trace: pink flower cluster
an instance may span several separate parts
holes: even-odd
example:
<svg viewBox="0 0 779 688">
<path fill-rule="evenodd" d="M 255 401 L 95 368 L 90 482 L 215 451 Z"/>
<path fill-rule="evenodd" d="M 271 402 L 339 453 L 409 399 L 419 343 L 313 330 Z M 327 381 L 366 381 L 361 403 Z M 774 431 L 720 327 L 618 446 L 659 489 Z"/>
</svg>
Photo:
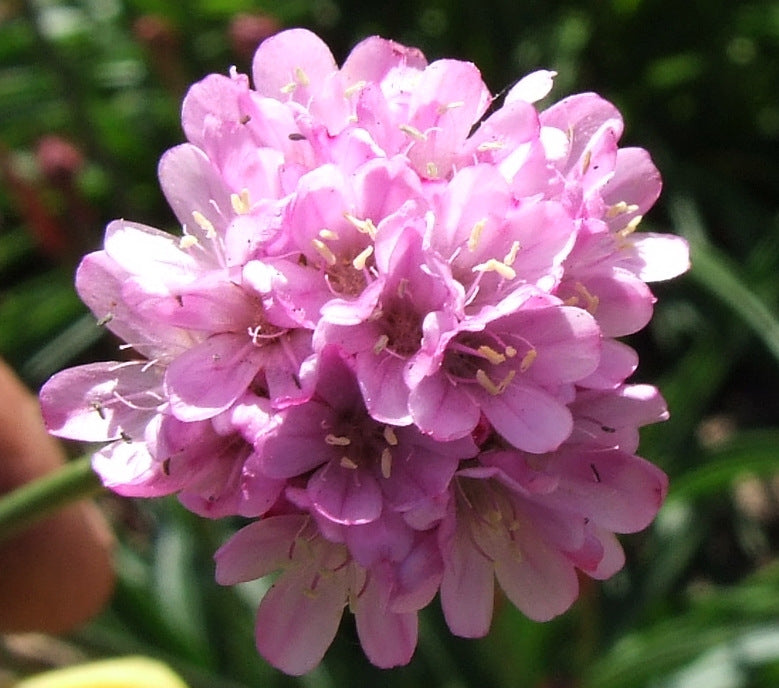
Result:
<svg viewBox="0 0 779 688">
<path fill-rule="evenodd" d="M 517 82 L 497 107 L 473 63 L 451 60 L 428 63 L 419 51 L 374 36 L 358 44 L 339 69 L 324 42 L 306 30 L 289 30 L 265 40 L 255 54 L 252 77 L 211 75 L 192 87 L 183 102 L 183 125 L 188 141 L 164 154 L 158 170 L 163 190 L 184 229 L 179 237 L 122 219 L 108 225 L 104 249 L 84 257 L 76 277 L 78 292 L 103 325 L 128 343 L 141 359 L 82 366 L 58 373 L 40 392 L 46 423 L 57 436 L 110 443 L 94 455 L 94 467 L 108 487 L 123 495 L 148 497 L 176 493 L 184 506 L 208 518 L 238 515 L 255 519 L 216 552 L 217 580 L 226 585 L 281 572 L 258 607 L 257 648 L 272 664 L 291 674 L 305 673 L 321 660 L 348 605 L 367 657 L 382 668 L 407 663 L 417 643 L 417 613 L 438 594 L 451 632 L 467 638 L 487 634 L 492 616 L 494 580 L 529 618 L 545 621 L 569 608 L 577 596 L 577 570 L 604 579 L 623 566 L 623 553 L 614 534 L 639 531 L 653 519 L 666 493 L 666 476 L 636 454 L 639 426 L 667 418 L 664 402 L 654 387 L 625 383 L 637 366 L 636 352 L 615 338 L 639 331 L 651 318 L 654 299 L 646 282 L 674 277 L 688 268 L 688 246 L 676 237 L 634 231 L 660 192 L 661 180 L 646 150 L 617 147 L 624 123 L 615 107 L 592 92 L 571 96 L 539 112 L 534 104 L 551 90 L 554 73 L 538 71 Z"/>
</svg>

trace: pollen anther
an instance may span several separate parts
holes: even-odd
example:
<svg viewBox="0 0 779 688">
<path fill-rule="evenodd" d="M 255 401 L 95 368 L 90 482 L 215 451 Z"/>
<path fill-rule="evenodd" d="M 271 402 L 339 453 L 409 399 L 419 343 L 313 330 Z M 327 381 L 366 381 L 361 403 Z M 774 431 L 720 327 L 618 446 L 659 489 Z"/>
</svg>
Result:
<svg viewBox="0 0 779 688">
<path fill-rule="evenodd" d="M 382 451 L 380 460 L 381 470 L 382 475 L 385 479 L 389 479 L 391 475 L 392 460 L 392 456 L 389 448 L 385 447 Z"/>
<path fill-rule="evenodd" d="M 485 272 L 492 271 L 496 272 L 505 279 L 514 279 L 516 276 L 516 272 L 508 265 L 493 258 L 483 263 L 476 265 L 471 269 L 475 272 Z"/>
<path fill-rule="evenodd" d="M 345 436 L 338 436 L 331 434 L 325 435 L 325 443 L 331 446 L 349 446 L 351 443 L 351 439 Z"/>
<path fill-rule="evenodd" d="M 482 233 L 486 224 L 486 219 L 482 219 L 474 224 L 467 242 L 467 249 L 472 252 L 476 250 Z"/>
<path fill-rule="evenodd" d="M 427 136 L 416 128 L 411 125 L 403 124 L 399 125 L 399 129 L 411 137 L 420 141 L 423 141 L 427 139 Z"/>
<path fill-rule="evenodd" d="M 353 267 L 357 270 L 361 270 L 365 269 L 366 262 L 368 258 L 372 255 L 373 251 L 373 246 L 369 245 L 354 258 L 352 262 Z"/>
<path fill-rule="evenodd" d="M 520 372 L 526 372 L 530 367 L 533 363 L 537 357 L 538 353 L 536 349 L 530 349 L 523 357 L 520 363 Z"/>
<path fill-rule="evenodd" d="M 347 469 L 352 470 L 356 470 L 359 466 L 352 460 L 346 456 L 342 456 L 340 460 L 340 466 Z"/>
<path fill-rule="evenodd" d="M 391 446 L 397 446 L 398 442 L 396 434 L 391 426 L 388 425 L 384 427 L 383 434 L 385 441 Z"/>
<path fill-rule="evenodd" d="M 196 210 L 192 212 L 193 218 L 197 225 L 206 232 L 206 237 L 210 239 L 216 236 L 216 231 L 212 223 L 199 211 Z"/>
<path fill-rule="evenodd" d="M 337 258 L 330 248 L 322 241 L 318 239 L 313 239 L 312 244 L 315 249 L 322 257 L 329 266 L 334 266 L 337 262 Z"/>
<path fill-rule="evenodd" d="M 478 348 L 478 352 L 491 363 L 495 365 L 505 362 L 506 356 L 502 354 L 488 346 L 483 345 Z"/>
</svg>

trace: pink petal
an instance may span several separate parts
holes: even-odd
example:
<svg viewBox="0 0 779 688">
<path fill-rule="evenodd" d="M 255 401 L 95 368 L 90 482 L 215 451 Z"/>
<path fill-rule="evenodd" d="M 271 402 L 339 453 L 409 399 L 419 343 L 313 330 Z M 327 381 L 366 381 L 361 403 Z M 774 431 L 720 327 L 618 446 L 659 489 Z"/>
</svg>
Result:
<svg viewBox="0 0 779 688">
<path fill-rule="evenodd" d="M 370 662 L 381 668 L 388 668 L 407 664 L 413 655 L 417 642 L 418 622 L 416 613 L 395 613 L 387 610 L 388 585 L 374 575 L 369 577 L 368 583 L 356 602 L 354 610 L 357 630 L 361 644 Z"/>
<path fill-rule="evenodd" d="M 505 439 L 518 448 L 531 453 L 542 453 L 554 450 L 570 435 L 573 425 L 570 410 L 544 391 L 512 383 L 502 394 L 485 398 L 482 407 L 482 411 L 495 428 Z"/>
<path fill-rule="evenodd" d="M 316 667 L 335 637 L 346 602 L 346 587 L 343 575 L 317 576 L 315 589 L 310 588 L 315 573 L 307 566 L 301 570 L 292 570 L 281 576 L 265 595 L 259 607 L 256 622 L 256 642 L 259 653 L 274 666 L 290 675 L 302 675 Z"/>
<path fill-rule="evenodd" d="M 330 461 L 309 479 L 307 491 L 316 509 L 330 520 L 347 525 L 367 524 L 378 518 L 382 510 L 382 493 L 374 477 L 367 470 L 344 468 Z"/>
<path fill-rule="evenodd" d="M 289 97 L 285 93 L 289 84 L 298 84 L 297 90 L 305 88 L 308 82 L 314 88 L 319 88 L 326 78 L 337 71 L 337 65 L 327 45 L 315 34 L 305 29 L 291 29 L 277 33 L 264 41 L 254 55 L 252 72 L 255 89 L 262 95 L 284 101 Z"/>
<path fill-rule="evenodd" d="M 632 247 L 635 255 L 630 262 L 634 267 L 639 278 L 648 282 L 667 280 L 675 277 L 687 271 L 690 267 L 689 245 L 682 237 L 664 234 L 644 233 L 637 233 L 628 237 L 628 242 Z"/>
<path fill-rule="evenodd" d="M 225 410 L 244 393 L 260 369 L 263 358 L 263 350 L 257 347 L 243 334 L 224 333 L 215 335 L 192 348 L 171 362 L 165 374 L 165 387 L 169 397 L 173 414 L 183 421 L 194 421 L 210 418 Z"/>
<path fill-rule="evenodd" d="M 536 534 L 532 526 L 523 528 L 521 524 L 517 532 L 519 542 L 513 545 L 519 548 L 519 553 L 509 553 L 495 561 L 495 574 L 501 587 L 514 605 L 530 618 L 537 621 L 547 621 L 567 610 L 578 596 L 578 581 L 574 568 L 565 556 L 552 548 Z"/>
<path fill-rule="evenodd" d="M 458 636 L 471 638 L 482 637 L 487 634 L 492 620 L 494 593 L 494 574 L 493 563 L 477 550 L 467 532 L 467 526 L 461 525 L 443 547 L 445 565 L 440 594 L 442 607 L 447 624 L 452 632 Z"/>
<path fill-rule="evenodd" d="M 292 544 L 306 522 L 305 515 L 290 514 L 265 518 L 252 523 L 238 531 L 223 545 L 219 548 L 214 556 L 216 564 L 216 581 L 222 585 L 231 585 L 261 578 L 281 568 L 289 559 Z"/>
<path fill-rule="evenodd" d="M 427 63 L 425 58 L 420 50 L 410 47 L 376 36 L 371 36 L 358 43 L 352 50 L 344 62 L 341 71 L 347 86 L 361 81 L 372 82 L 381 82 L 392 69 L 406 69 L 423 70 Z"/>
<path fill-rule="evenodd" d="M 141 439 L 146 425 L 163 402 L 156 390 L 160 388 L 161 376 L 160 369 L 143 361 L 133 362 L 104 362 L 84 365 L 64 370 L 52 377 L 40 390 L 40 400 L 44 421 L 49 432 L 58 436 L 90 442 L 96 442 L 121 439 Z"/>
</svg>

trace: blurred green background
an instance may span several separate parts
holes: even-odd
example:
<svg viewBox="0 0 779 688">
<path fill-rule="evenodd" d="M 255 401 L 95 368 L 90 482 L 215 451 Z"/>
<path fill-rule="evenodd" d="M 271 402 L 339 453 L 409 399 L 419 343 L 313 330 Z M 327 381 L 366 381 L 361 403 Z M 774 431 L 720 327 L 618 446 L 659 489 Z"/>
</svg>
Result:
<svg viewBox="0 0 779 688">
<path fill-rule="evenodd" d="M 212 553 L 235 524 L 199 521 L 170 500 L 142 503 L 104 498 L 120 540 L 117 562 L 120 581 L 111 609 L 65 642 L 92 657 L 139 652 L 163 658 L 195 688 L 382 686 L 585 688 L 657 687 L 774 688 L 779 684 L 779 120 L 779 2 L 720 0 L 526 0 L 356 2 L 352 0 L 188 0 L 161 2 L 150 0 L 0 1 L 0 352 L 33 388 L 62 367 L 115 355 L 116 342 L 108 341 L 72 291 L 72 273 L 82 253 L 99 247 L 105 223 L 120 216 L 173 230 L 175 222 L 156 183 L 156 164 L 163 150 L 184 140 L 177 117 L 186 86 L 212 71 L 248 70 L 253 49 L 262 38 L 281 27 L 307 26 L 323 36 L 339 60 L 362 38 L 374 32 L 423 49 L 429 59 L 455 57 L 476 62 L 494 93 L 538 67 L 558 70 L 553 98 L 592 89 L 617 103 L 628 125 L 622 144 L 649 148 L 665 179 L 665 194 L 642 226 L 686 235 L 692 246 L 693 270 L 681 279 L 654 287 L 659 300 L 651 327 L 630 340 L 642 357 L 636 380 L 660 385 L 670 405 L 672 420 L 643 432 L 641 452 L 671 475 L 671 494 L 653 528 L 623 540 L 629 556 L 625 570 L 604 584 L 583 583 L 583 596 L 569 613 L 548 624 L 533 624 L 499 599 L 492 634 L 480 641 L 451 639 L 435 605 L 423 614 L 419 649 L 409 667 L 386 673 L 374 668 L 363 658 L 349 617 L 321 668 L 296 681 L 269 668 L 253 651 L 253 612 L 262 590 L 257 584 L 222 590 L 213 581 Z M 3 659 L 23 672 L 41 667 L 40 661 L 4 651 Z"/>
</svg>

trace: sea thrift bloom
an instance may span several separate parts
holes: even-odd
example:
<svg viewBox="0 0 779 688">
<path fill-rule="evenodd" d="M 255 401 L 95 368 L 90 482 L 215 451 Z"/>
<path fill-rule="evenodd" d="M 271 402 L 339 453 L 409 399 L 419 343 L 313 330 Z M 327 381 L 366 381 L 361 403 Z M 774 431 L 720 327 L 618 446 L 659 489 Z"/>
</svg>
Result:
<svg viewBox="0 0 779 688">
<path fill-rule="evenodd" d="M 615 338 L 641 330 L 651 318 L 654 298 L 646 283 L 676 276 L 688 267 L 687 245 L 679 238 L 635 231 L 660 192 L 660 177 L 645 150 L 618 148 L 623 122 L 614 106 L 593 93 L 571 96 L 544 110 L 536 106 L 551 90 L 555 73 L 541 70 L 522 79 L 497 103 L 473 64 L 450 59 L 428 63 L 420 52 L 374 36 L 361 42 L 339 67 L 326 45 L 309 31 L 296 28 L 265 39 L 253 57 L 252 74 L 211 75 L 191 87 L 183 102 L 182 121 L 187 141 L 164 154 L 158 170 L 163 191 L 183 228 L 178 236 L 123 220 L 109 224 L 103 249 L 85 257 L 76 276 L 77 291 L 101 322 L 135 351 L 126 361 L 91 364 L 57 374 L 40 392 L 49 430 L 60 436 L 108 443 L 95 455 L 94 466 L 106 485 L 124 495 L 177 494 L 185 507 L 210 518 L 237 514 L 256 519 L 227 542 L 216 555 L 218 582 L 230 584 L 280 572 L 259 606 L 256 642 L 261 654 L 286 673 L 303 674 L 323 659 L 346 606 L 355 614 L 359 639 L 370 660 L 382 668 L 409 662 L 417 641 L 417 613 L 439 593 L 450 630 L 462 636 L 484 635 L 490 626 L 495 579 L 511 601 L 532 619 L 546 620 L 568 609 L 578 594 L 577 570 L 598 579 L 610 576 L 624 564 L 616 535 L 645 528 L 660 507 L 667 488 L 663 472 L 636 455 L 639 427 L 668 417 L 663 400 L 653 387 L 626 383 L 639 364 L 636 352 Z"/>
</svg>

